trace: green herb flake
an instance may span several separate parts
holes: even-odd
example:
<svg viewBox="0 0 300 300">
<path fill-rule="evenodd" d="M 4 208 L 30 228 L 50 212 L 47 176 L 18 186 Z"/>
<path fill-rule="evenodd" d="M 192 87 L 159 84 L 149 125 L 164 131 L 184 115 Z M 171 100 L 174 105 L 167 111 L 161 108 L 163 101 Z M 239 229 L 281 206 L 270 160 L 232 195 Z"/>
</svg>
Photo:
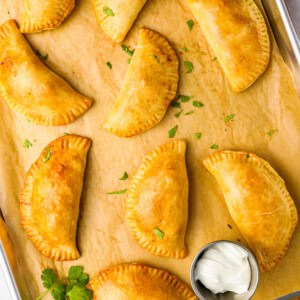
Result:
<svg viewBox="0 0 300 300">
<path fill-rule="evenodd" d="M 58 279 L 56 274 L 55 273 L 53 269 L 46 268 L 48 269 L 43 270 L 41 277 L 42 283 L 44 288 L 49 289 L 50 289 L 57 280 Z"/>
<path fill-rule="evenodd" d="M 215 150 L 219 149 L 219 146 L 216 144 L 212 144 L 214 145 L 211 145 L 210 149 L 214 149 Z"/>
<path fill-rule="evenodd" d="M 51 152 L 49 146 L 46 148 L 46 153 L 44 157 L 44 163 L 48 162 L 51 156 Z"/>
<path fill-rule="evenodd" d="M 224 122 L 227 123 L 228 123 L 228 122 L 233 120 L 235 116 L 235 114 L 231 114 L 224 117 Z"/>
<path fill-rule="evenodd" d="M 127 192 L 127 189 L 122 189 L 124 190 L 115 191 L 107 193 L 107 194 L 111 195 L 115 195 L 124 194 Z"/>
<path fill-rule="evenodd" d="M 181 111 L 175 114 L 175 117 L 178 118 L 179 118 L 183 111 L 182 109 Z"/>
<path fill-rule="evenodd" d="M 35 52 L 35 53 L 40 59 L 45 60 L 48 58 L 48 54 L 42 54 L 37 48 Z"/>
<path fill-rule="evenodd" d="M 125 171 L 122 177 L 120 178 L 118 179 L 122 181 L 123 181 L 127 179 L 129 177 L 127 172 Z"/>
<path fill-rule="evenodd" d="M 213 63 L 216 59 L 217 61 L 217 57 L 215 57 L 212 59 Z"/>
<path fill-rule="evenodd" d="M 112 69 L 112 65 L 109 61 L 107 62 L 106 63 L 106 64 L 109 69 Z"/>
<path fill-rule="evenodd" d="M 202 133 L 199 132 L 194 134 L 194 138 L 195 140 L 199 140 L 201 138 L 202 134 Z"/>
<path fill-rule="evenodd" d="M 203 107 L 205 105 L 201 103 L 202 102 L 197 101 L 193 101 L 193 106 L 199 108 Z"/>
<path fill-rule="evenodd" d="M 190 30 L 191 31 L 192 30 L 194 25 L 194 21 L 191 19 L 186 22 L 186 23 L 188 27 Z"/>
<path fill-rule="evenodd" d="M 188 50 L 186 47 L 184 47 L 180 49 L 182 50 L 182 51 L 186 53 Z"/>
<path fill-rule="evenodd" d="M 187 73 L 191 73 L 194 69 L 194 66 L 192 62 L 188 61 L 184 61 L 184 66 L 186 67 Z"/>
<path fill-rule="evenodd" d="M 152 56 L 157 62 L 158 63 L 160 64 L 160 61 L 157 55 L 152 55 Z"/>
<path fill-rule="evenodd" d="M 104 8 L 103 6 L 103 11 L 106 15 L 111 17 L 115 16 L 113 10 L 106 6 Z"/>
<path fill-rule="evenodd" d="M 194 113 L 196 111 L 192 110 L 184 114 L 186 115 L 190 115 Z"/>
<path fill-rule="evenodd" d="M 66 132 L 62 135 L 66 136 L 70 135 L 70 134 Z"/>
<path fill-rule="evenodd" d="M 174 138 L 175 135 L 178 129 L 178 125 L 177 125 L 168 131 L 169 137 L 170 138 Z"/>
<path fill-rule="evenodd" d="M 267 133 L 268 136 L 271 137 L 273 136 L 276 131 L 279 131 L 277 129 L 273 129 L 268 132 Z"/>
<path fill-rule="evenodd" d="M 27 149 L 28 149 L 33 146 L 31 142 L 27 139 L 26 138 L 23 144 L 23 147 Z"/>
<path fill-rule="evenodd" d="M 129 64 L 131 63 L 131 59 L 130 57 L 127 61 L 128 65 Z"/>
<path fill-rule="evenodd" d="M 164 237 L 164 232 L 163 232 L 159 229 L 157 227 L 155 228 L 154 229 L 154 233 L 158 238 L 162 240 Z"/>
<path fill-rule="evenodd" d="M 121 46 L 124 52 L 126 52 L 128 55 L 132 57 L 134 53 L 135 49 L 131 50 L 124 44 L 121 45 Z"/>
<path fill-rule="evenodd" d="M 66 287 L 62 284 L 60 283 L 56 283 L 58 284 L 55 284 L 51 292 L 52 297 L 56 300 L 65 300 L 66 291 Z"/>
<path fill-rule="evenodd" d="M 178 99 L 174 100 L 171 102 L 171 107 L 174 108 L 181 108 L 181 105 L 178 101 Z"/>
<path fill-rule="evenodd" d="M 66 294 L 68 300 L 91 300 L 93 297 L 93 293 L 91 290 L 86 288 L 85 286 L 77 284 L 78 285 L 74 285 L 72 289 Z"/>
<path fill-rule="evenodd" d="M 178 95 L 177 99 L 179 102 L 179 100 L 184 103 L 190 101 L 191 97 L 192 98 L 194 97 L 192 96 Z"/>
</svg>

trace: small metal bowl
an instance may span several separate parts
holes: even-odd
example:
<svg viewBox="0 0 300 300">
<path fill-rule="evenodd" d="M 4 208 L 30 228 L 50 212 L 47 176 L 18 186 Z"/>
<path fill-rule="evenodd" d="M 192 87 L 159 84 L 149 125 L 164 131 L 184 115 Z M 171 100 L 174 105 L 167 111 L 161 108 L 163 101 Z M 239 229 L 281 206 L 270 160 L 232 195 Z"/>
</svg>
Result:
<svg viewBox="0 0 300 300">
<path fill-rule="evenodd" d="M 258 264 L 254 256 L 247 248 L 240 244 L 235 242 L 224 240 L 220 240 L 211 243 L 202 248 L 197 254 L 194 259 L 191 266 L 190 275 L 191 284 L 194 291 L 197 297 L 202 300 L 247 300 L 251 299 L 255 292 L 256 291 L 259 279 L 259 269 Z M 222 293 L 218 294 L 214 294 L 203 285 L 200 281 L 196 281 L 194 274 L 197 262 L 200 259 L 204 252 L 217 243 L 230 243 L 236 245 L 240 247 L 247 252 L 251 270 L 251 280 L 248 292 L 242 294 L 238 294 L 231 292 Z"/>
</svg>

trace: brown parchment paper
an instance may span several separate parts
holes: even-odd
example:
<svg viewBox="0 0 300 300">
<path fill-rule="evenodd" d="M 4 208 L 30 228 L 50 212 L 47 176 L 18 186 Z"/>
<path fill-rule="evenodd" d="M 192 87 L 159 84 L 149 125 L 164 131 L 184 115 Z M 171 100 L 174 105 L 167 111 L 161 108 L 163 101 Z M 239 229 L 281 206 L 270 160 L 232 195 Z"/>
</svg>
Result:
<svg viewBox="0 0 300 300">
<path fill-rule="evenodd" d="M 178 110 L 170 107 L 162 122 L 142 135 L 127 139 L 119 138 L 105 131 L 101 127 L 117 96 L 126 72 L 128 55 L 118 45 L 111 42 L 97 25 L 90 0 L 79 0 L 69 18 L 58 29 L 26 36 L 33 48 L 49 56 L 45 63 L 82 93 L 95 99 L 95 104 L 84 116 L 68 126 L 56 127 L 44 127 L 31 124 L 22 116 L 11 111 L 4 100 L 0 98 L 0 183 L 0 203 L 32 296 L 36 297 L 42 289 L 40 281 L 41 270 L 46 267 L 56 268 L 63 275 L 71 265 L 82 265 L 91 277 L 104 268 L 127 262 L 141 262 L 169 270 L 188 283 L 190 264 L 197 251 L 207 243 L 219 239 L 240 240 L 245 242 L 231 218 L 224 202 L 222 194 L 215 180 L 202 166 L 203 159 L 214 151 L 209 147 L 215 143 L 222 149 L 246 150 L 254 152 L 271 163 L 284 179 L 300 211 L 300 103 L 295 91 L 292 78 L 272 37 L 272 53 L 270 63 L 264 75 L 249 89 L 238 95 L 233 94 L 219 64 L 207 43 L 197 23 L 191 32 L 185 22 L 193 17 L 184 0 L 148 0 L 124 43 L 134 48 L 138 38 L 138 28 L 144 26 L 157 31 L 167 37 L 177 52 L 181 62 L 179 93 L 192 96 L 205 105 L 200 109 L 193 107 L 191 102 L 183 104 L 184 112 L 194 109 L 195 113 L 188 116 L 183 114 L 177 119 L 174 115 Z M 88 159 L 77 234 L 81 258 L 73 262 L 53 262 L 39 255 L 21 228 L 18 201 L 25 174 L 45 146 L 65 132 L 78 134 L 92 138 L 93 142 Z M 126 188 L 130 182 L 117 180 L 126 170 L 131 177 L 135 173 L 146 153 L 169 140 L 168 131 L 177 124 L 179 125 L 176 137 L 187 139 L 187 165 L 190 183 L 189 218 L 186 239 L 189 254 L 186 259 L 176 260 L 153 256 L 138 246 L 133 237 L 124 217 L 124 201 L 127 195 L 107 195 L 108 192 Z M 262 274 L 258 289 L 254 299 L 271 299 L 300 289 L 300 233 L 298 225 L 287 255 L 279 266 L 273 272 Z M 0 24 L 11 17 L 20 22 L 22 8 L 22 0 L 0 0 Z M 183 65 L 184 60 L 194 62 L 194 71 L 188 75 Z M 33 148 L 25 149 L 22 144 L 27 137 L 33 144 Z M 225 124 L 224 115 L 235 114 L 234 121 Z M 196 141 L 193 137 L 196 132 L 202 132 L 201 140 Z M 108 60 L 113 64 L 112 71 L 105 65 Z M 269 137 L 266 133 L 276 128 L 273 136 Z M 189 52 L 180 51 L 185 46 Z"/>
</svg>

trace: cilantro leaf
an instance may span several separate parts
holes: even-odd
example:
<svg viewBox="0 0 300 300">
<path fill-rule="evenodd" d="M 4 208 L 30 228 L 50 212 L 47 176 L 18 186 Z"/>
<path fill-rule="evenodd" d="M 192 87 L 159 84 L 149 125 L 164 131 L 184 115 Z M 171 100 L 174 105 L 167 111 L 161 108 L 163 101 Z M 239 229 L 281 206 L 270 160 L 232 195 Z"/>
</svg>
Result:
<svg viewBox="0 0 300 300">
<path fill-rule="evenodd" d="M 45 163 L 49 160 L 51 156 L 51 152 L 49 146 L 46 148 L 46 153 L 44 159 L 44 163 Z"/>
<path fill-rule="evenodd" d="M 187 102 L 192 98 L 194 97 L 192 96 L 178 95 L 177 100 L 178 102 L 179 100 L 184 103 Z"/>
<path fill-rule="evenodd" d="M 129 64 L 131 63 L 131 59 L 130 57 L 127 61 L 128 65 Z"/>
<path fill-rule="evenodd" d="M 125 194 L 127 190 L 128 189 L 122 189 L 124 190 L 115 191 L 107 193 L 107 194 L 111 195 L 118 194 Z"/>
<path fill-rule="evenodd" d="M 43 270 L 41 277 L 42 283 L 45 289 L 50 289 L 57 280 L 58 279 L 56 274 L 55 273 L 53 269 L 52 269 L 46 268 L 48 269 Z"/>
<path fill-rule="evenodd" d="M 26 139 L 23 144 L 23 147 L 27 149 L 28 149 L 33 146 L 31 142 L 27 139 Z"/>
<path fill-rule="evenodd" d="M 160 63 L 160 61 L 157 55 L 152 55 L 153 58 L 159 63 Z"/>
<path fill-rule="evenodd" d="M 163 232 L 159 229 L 157 227 L 155 228 L 154 229 L 154 233 L 158 238 L 162 240 L 164 237 L 164 232 Z"/>
<path fill-rule="evenodd" d="M 134 53 L 135 49 L 131 50 L 124 44 L 121 45 L 121 46 L 123 50 L 124 51 L 130 56 L 132 57 Z"/>
<path fill-rule="evenodd" d="M 109 61 L 105 63 L 107 64 L 105 65 L 107 65 L 109 69 L 112 69 L 112 65 Z"/>
<path fill-rule="evenodd" d="M 189 50 L 185 47 L 184 47 L 180 49 L 182 49 L 182 51 L 184 51 L 185 53 Z"/>
<path fill-rule="evenodd" d="M 188 27 L 189 27 L 190 31 L 192 30 L 194 25 L 194 21 L 191 19 L 186 22 Z"/>
<path fill-rule="evenodd" d="M 196 111 L 192 110 L 184 114 L 186 115 L 190 115 L 194 113 Z"/>
<path fill-rule="evenodd" d="M 169 137 L 170 138 L 174 138 L 175 135 L 177 131 L 178 127 L 178 125 L 177 125 L 168 131 Z"/>
<path fill-rule="evenodd" d="M 83 272 L 83 267 L 81 266 L 71 266 L 69 270 L 68 277 L 67 279 L 78 279 Z"/>
<path fill-rule="evenodd" d="M 182 109 L 181 111 L 175 114 L 175 117 L 178 118 L 179 118 L 181 114 L 183 111 Z"/>
<path fill-rule="evenodd" d="M 57 283 L 53 288 L 51 292 L 52 297 L 56 300 L 65 300 L 66 290 L 65 286 L 63 284 Z"/>
<path fill-rule="evenodd" d="M 111 17 L 115 16 L 113 10 L 106 6 L 104 8 L 103 6 L 103 11 L 106 15 Z"/>
<path fill-rule="evenodd" d="M 125 171 L 122 177 L 118 179 L 121 180 L 122 180 L 122 181 L 127 179 L 128 177 L 128 173 Z"/>
<path fill-rule="evenodd" d="M 193 101 L 193 106 L 198 107 L 196 108 L 200 108 L 204 106 L 205 105 L 198 101 Z"/>
<path fill-rule="evenodd" d="M 270 130 L 270 131 L 266 133 L 269 137 L 272 137 L 275 132 L 277 131 L 277 129 L 274 129 Z"/>
<path fill-rule="evenodd" d="M 234 119 L 235 115 L 236 114 L 231 114 L 224 117 L 224 122 L 227 123 L 232 120 Z"/>
<path fill-rule="evenodd" d="M 93 292 L 85 287 L 86 286 L 79 284 L 77 284 L 73 286 L 73 287 L 67 294 L 68 299 L 71 300 L 91 300 L 93 297 Z"/>
<path fill-rule="evenodd" d="M 171 102 L 171 107 L 176 108 L 181 108 L 181 106 L 179 102 L 178 103 L 178 99 L 174 100 Z"/>
<path fill-rule="evenodd" d="M 219 149 L 218 145 L 217 144 L 213 144 L 213 146 L 212 144 L 210 148 L 215 150 Z"/>
<path fill-rule="evenodd" d="M 187 71 L 187 73 L 191 73 L 194 69 L 194 66 L 192 62 L 188 61 L 184 61 L 184 66 L 186 67 Z"/>
<path fill-rule="evenodd" d="M 194 137 L 195 140 L 199 140 L 201 138 L 202 134 L 203 133 L 196 133 L 195 132 Z"/>
<path fill-rule="evenodd" d="M 84 285 L 86 285 L 89 281 L 89 275 L 86 273 L 82 273 L 78 279 L 78 282 Z"/>
</svg>

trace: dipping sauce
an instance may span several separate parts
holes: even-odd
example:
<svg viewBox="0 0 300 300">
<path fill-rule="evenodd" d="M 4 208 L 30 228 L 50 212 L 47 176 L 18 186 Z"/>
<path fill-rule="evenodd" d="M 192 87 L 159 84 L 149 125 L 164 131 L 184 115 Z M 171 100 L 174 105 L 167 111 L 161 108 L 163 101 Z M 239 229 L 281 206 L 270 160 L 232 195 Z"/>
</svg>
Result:
<svg viewBox="0 0 300 300">
<path fill-rule="evenodd" d="M 247 252 L 240 247 L 234 244 L 224 242 L 213 245 L 209 249 L 205 251 L 196 264 L 195 273 L 195 279 L 198 280 L 208 289 L 214 294 L 223 293 L 230 291 L 239 294 L 246 293 L 249 288 L 251 280 L 251 269 Z"/>
</svg>

